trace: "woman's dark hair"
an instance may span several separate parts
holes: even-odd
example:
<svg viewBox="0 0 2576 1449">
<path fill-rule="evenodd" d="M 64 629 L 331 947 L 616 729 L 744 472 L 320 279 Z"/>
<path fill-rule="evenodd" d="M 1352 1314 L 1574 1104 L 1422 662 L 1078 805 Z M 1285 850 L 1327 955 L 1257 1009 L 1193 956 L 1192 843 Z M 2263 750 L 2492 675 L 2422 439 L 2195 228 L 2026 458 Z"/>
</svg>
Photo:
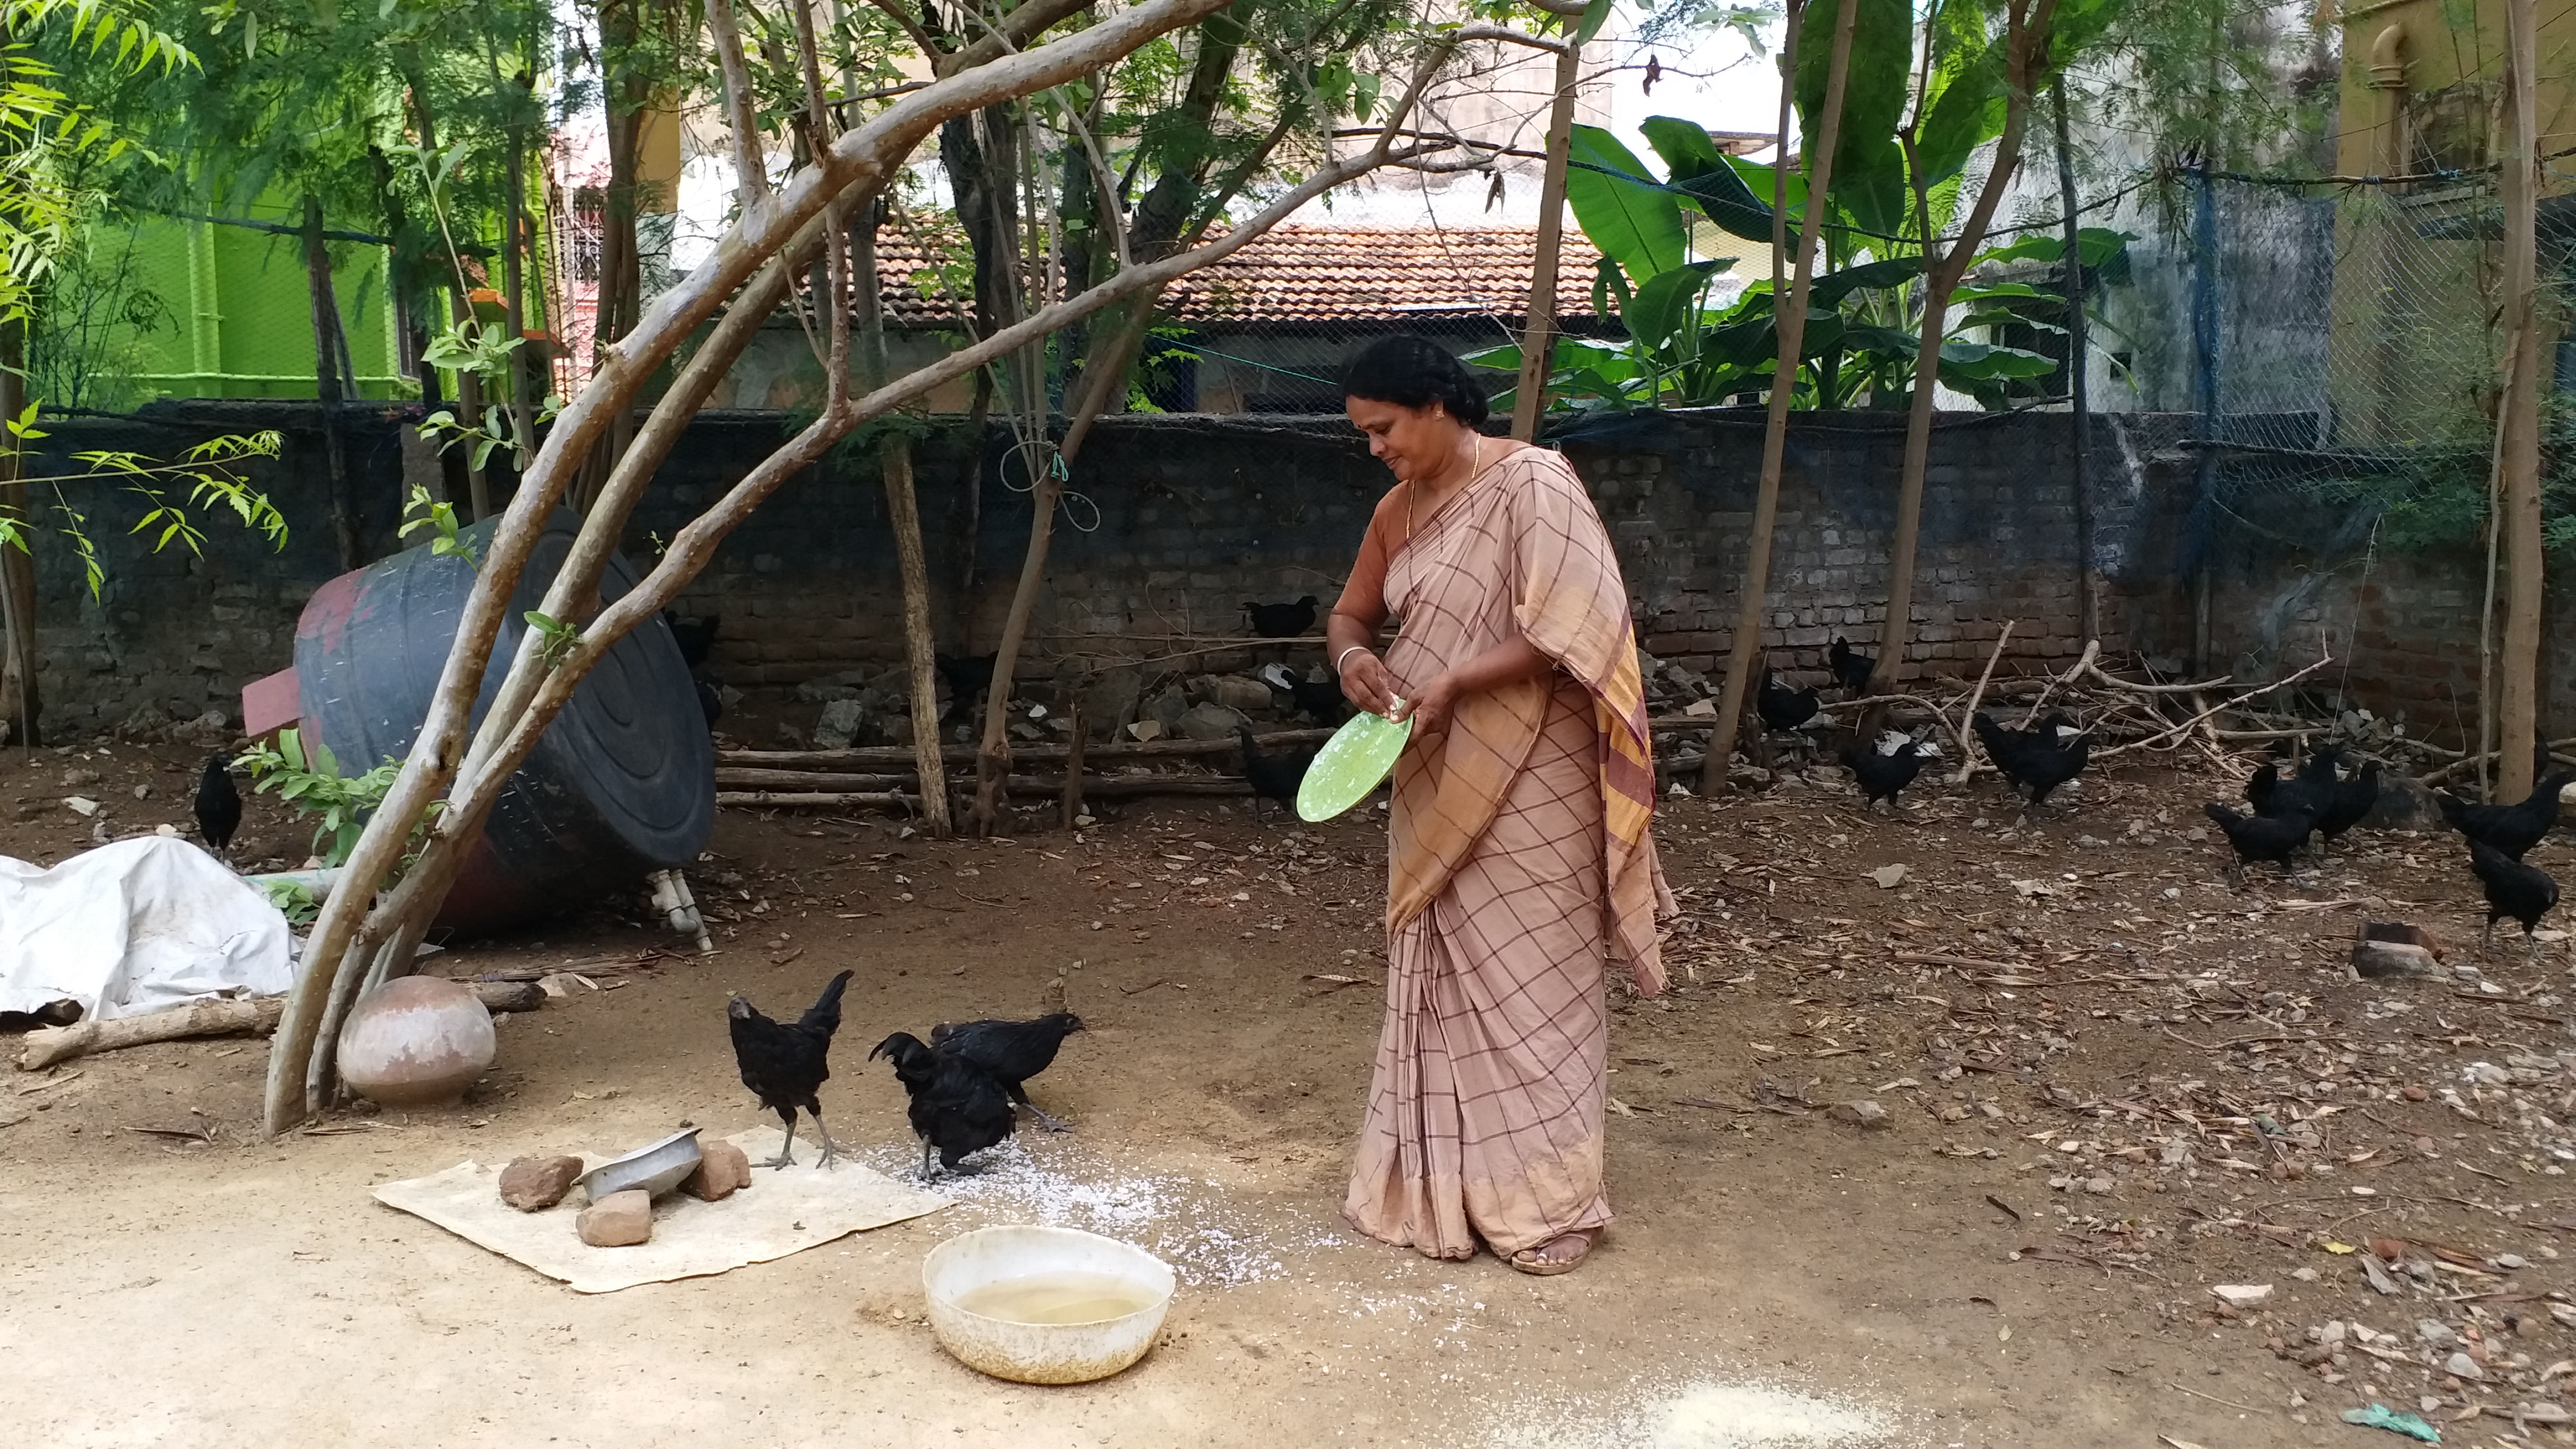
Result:
<svg viewBox="0 0 2576 1449">
<path fill-rule="evenodd" d="M 1415 409 L 1426 408 L 1435 403 L 1462 424 L 1473 428 L 1485 422 L 1490 412 L 1487 392 L 1469 369 L 1448 350 L 1421 336 L 1399 333 L 1372 343 L 1347 365 L 1342 376 L 1343 395 Z"/>
</svg>

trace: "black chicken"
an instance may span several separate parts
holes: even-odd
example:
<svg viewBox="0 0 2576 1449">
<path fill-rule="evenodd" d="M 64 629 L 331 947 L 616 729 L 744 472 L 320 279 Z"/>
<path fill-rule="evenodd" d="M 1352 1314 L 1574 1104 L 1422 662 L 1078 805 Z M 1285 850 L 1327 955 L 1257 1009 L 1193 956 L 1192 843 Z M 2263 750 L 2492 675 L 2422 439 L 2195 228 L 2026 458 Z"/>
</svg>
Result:
<svg viewBox="0 0 2576 1449">
<path fill-rule="evenodd" d="M 231 758 L 219 750 L 208 757 L 193 803 L 194 816 L 203 837 L 211 849 L 219 854 L 225 852 L 239 827 L 242 816 L 242 802 L 230 772 Z"/>
<path fill-rule="evenodd" d="M 692 684 L 706 725 L 711 729 L 722 716 L 724 707 L 721 689 L 706 679 L 693 679 Z"/>
<path fill-rule="evenodd" d="M 2380 788 L 2381 764 L 2376 761 L 2367 761 L 2353 777 L 2338 782 L 2329 809 L 2318 817 L 2317 828 L 2322 839 L 2329 844 L 2365 819 L 2377 805 Z"/>
<path fill-rule="evenodd" d="M 1865 797 L 1865 810 L 1884 799 L 1894 809 L 1899 807 L 1898 794 L 1916 778 L 1925 759 L 1938 757 L 1938 751 L 1925 745 L 1920 739 L 1908 737 L 1891 753 L 1867 741 L 1855 739 L 1845 744 L 1840 757 L 1853 774 Z"/>
<path fill-rule="evenodd" d="M 729 1028 L 741 1079 L 766 1107 L 779 1113 L 787 1127 L 780 1154 L 757 1165 L 779 1168 L 791 1165 L 798 1107 L 812 1116 L 824 1147 L 818 1166 L 829 1167 L 839 1153 L 820 1116 L 818 1089 L 829 1077 L 827 1058 L 831 1041 L 841 1021 L 841 1000 L 853 972 L 844 970 L 832 978 L 812 1007 L 793 1023 L 781 1023 L 764 1016 L 737 992 L 728 1002 Z"/>
<path fill-rule="evenodd" d="M 1828 650 L 1829 669 L 1838 686 L 1850 697 L 1857 698 L 1865 693 L 1875 665 L 1874 657 L 1854 651 L 1842 637 L 1836 636 Z"/>
<path fill-rule="evenodd" d="M 2314 827 L 2313 817 L 2301 814 L 2271 814 L 2243 815 L 2215 802 L 2205 805 L 2205 813 L 2223 830 L 2236 856 L 2232 876 L 2241 886 L 2245 864 L 2266 860 L 2278 863 L 2285 878 L 2291 873 L 2290 858 L 2303 846 Z"/>
<path fill-rule="evenodd" d="M 1314 749 L 1263 752 L 1248 725 L 1238 725 L 1244 771 L 1253 791 L 1255 812 L 1258 819 L 1262 800 L 1273 800 L 1293 810 L 1299 790 L 1316 753 Z"/>
<path fill-rule="evenodd" d="M 2508 916 L 2520 922 L 2525 930 L 2528 951 L 2535 952 L 2537 922 L 2557 903 L 2558 889 L 2553 879 L 2543 872 L 2473 837 L 2469 843 L 2472 870 L 2482 884 L 2489 909 L 2486 925 L 2481 937 L 2481 951 L 2488 947 L 2495 922 Z"/>
<path fill-rule="evenodd" d="M 1255 635 L 1267 638 L 1291 638 L 1304 635 L 1311 629 L 1317 616 L 1318 598 L 1308 594 L 1293 603 L 1262 603 L 1246 601 L 1243 606 Z"/>
<path fill-rule="evenodd" d="M 954 1052 L 998 1081 L 1016 1106 L 1027 1108 L 1048 1131 L 1064 1132 L 1070 1125 L 1039 1108 L 1028 1098 L 1023 1083 L 1049 1068 L 1066 1036 L 1086 1028 L 1076 1014 L 1058 1011 L 1026 1022 L 986 1019 L 957 1024 L 940 1023 L 932 1028 L 929 1040 L 933 1047 Z"/>
<path fill-rule="evenodd" d="M 1763 672 L 1756 698 L 1757 715 L 1767 729 L 1779 731 L 1794 731 L 1815 717 L 1820 707 L 1818 691 L 1813 688 L 1793 689 L 1779 682 L 1773 672 L 1766 667 Z"/>
<path fill-rule="evenodd" d="M 988 693 L 997 657 L 996 652 L 980 656 L 958 656 L 934 652 L 934 668 L 951 690 L 951 703 L 942 721 L 956 718 L 970 710 L 977 699 Z"/>
<path fill-rule="evenodd" d="M 929 1181 L 934 1150 L 942 1166 L 954 1172 L 964 1157 L 1002 1142 L 1014 1133 L 1017 1112 L 1002 1083 L 958 1053 L 923 1043 L 908 1033 L 896 1031 L 871 1050 L 869 1058 L 888 1057 L 909 1097 L 908 1120 L 924 1147 L 921 1177 Z"/>
<path fill-rule="evenodd" d="M 684 617 L 671 610 L 664 610 L 662 616 L 687 666 L 693 671 L 703 666 L 709 657 L 720 626 L 720 616 Z"/>
<path fill-rule="evenodd" d="M 2054 711 L 2034 728 L 2006 729 L 1981 710 L 1972 720 L 1973 731 L 1999 773 L 2018 790 L 2027 792 L 2026 811 L 2036 811 L 2050 793 L 2082 772 L 2089 760 L 2089 735 L 2077 732 L 2072 719 L 2062 712 Z"/>
<path fill-rule="evenodd" d="M 1352 712 L 1338 680 L 1314 680 L 1300 676 L 1283 664 L 1271 663 L 1260 669 L 1260 677 L 1285 707 L 1327 726 L 1339 725 Z"/>
<path fill-rule="evenodd" d="M 2320 821 L 2333 810 L 2338 795 L 2339 781 L 2336 752 L 2325 747 L 2314 751 L 2294 776 L 2283 781 L 2277 765 L 2267 760 L 2247 783 L 2246 798 L 2258 815 L 2304 815 Z"/>
<path fill-rule="evenodd" d="M 2517 862 L 2555 826 L 2559 811 L 2561 790 L 2576 779 L 2576 772 L 2561 771 L 2547 775 L 2524 801 L 2510 806 L 2469 804 L 2446 792 L 2437 792 L 2436 799 L 2447 824 L 2472 841 L 2485 843 Z"/>
</svg>

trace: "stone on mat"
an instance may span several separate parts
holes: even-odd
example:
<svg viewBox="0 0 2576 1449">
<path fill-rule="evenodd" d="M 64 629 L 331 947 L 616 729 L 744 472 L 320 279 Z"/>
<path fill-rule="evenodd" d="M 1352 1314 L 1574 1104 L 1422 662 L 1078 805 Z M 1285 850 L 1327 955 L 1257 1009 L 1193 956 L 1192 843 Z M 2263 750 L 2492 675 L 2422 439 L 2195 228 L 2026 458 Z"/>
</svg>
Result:
<svg viewBox="0 0 2576 1449">
<path fill-rule="evenodd" d="M 564 1197 L 583 1170 L 583 1160 L 576 1156 L 545 1156 L 531 1155 L 514 1159 L 502 1171 L 498 1180 L 498 1191 L 503 1203 L 521 1212 L 534 1212 L 553 1207 Z"/>
<path fill-rule="evenodd" d="M 652 1235 L 652 1208 L 650 1195 L 641 1189 L 629 1189 L 613 1193 L 583 1209 L 576 1220 L 577 1233 L 583 1242 L 594 1247 L 618 1247 L 647 1243 Z"/>
</svg>

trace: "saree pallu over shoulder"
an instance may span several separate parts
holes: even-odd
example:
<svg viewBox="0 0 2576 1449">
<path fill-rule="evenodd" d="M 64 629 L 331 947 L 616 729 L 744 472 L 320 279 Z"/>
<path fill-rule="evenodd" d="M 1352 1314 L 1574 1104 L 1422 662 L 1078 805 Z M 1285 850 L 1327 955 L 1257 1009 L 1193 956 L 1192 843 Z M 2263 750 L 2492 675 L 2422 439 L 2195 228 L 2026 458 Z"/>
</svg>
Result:
<svg viewBox="0 0 2576 1449">
<path fill-rule="evenodd" d="M 1400 683 L 1412 687 L 1518 633 L 1586 689 L 1596 718 L 1609 946 L 1626 962 L 1637 990 L 1652 995 L 1665 985 L 1655 921 L 1674 908 L 1649 833 L 1654 797 L 1652 749 L 1628 599 L 1611 542 L 1580 480 L 1559 454 L 1523 447 L 1450 502 L 1392 560 L 1387 591 L 1407 622 L 1387 660 Z M 1449 732 L 1434 749 L 1409 750 L 1396 770 L 1396 789 L 1408 808 L 1396 812 L 1387 925 L 1397 931 L 1440 895 L 1491 823 L 1539 737 L 1552 686 L 1542 679 L 1461 699 Z"/>
</svg>

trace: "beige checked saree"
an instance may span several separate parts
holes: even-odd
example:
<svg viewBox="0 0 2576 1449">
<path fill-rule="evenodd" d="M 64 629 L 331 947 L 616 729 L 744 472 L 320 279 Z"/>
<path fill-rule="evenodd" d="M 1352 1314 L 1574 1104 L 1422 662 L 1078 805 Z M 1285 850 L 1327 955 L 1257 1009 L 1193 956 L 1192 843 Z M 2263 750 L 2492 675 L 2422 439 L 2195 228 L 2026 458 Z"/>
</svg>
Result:
<svg viewBox="0 0 2576 1449">
<path fill-rule="evenodd" d="M 1527 447 L 1494 464 L 1404 539 L 1402 512 L 1382 509 L 1372 531 L 1393 530 L 1365 551 L 1345 602 L 1373 603 L 1375 561 L 1383 558 L 1382 611 L 1402 624 L 1385 658 L 1401 694 L 1411 696 L 1445 669 L 1519 633 L 1559 664 L 1537 680 L 1460 700 L 1446 736 L 1411 746 L 1395 768 L 1390 854 L 1388 1007 L 1345 1215 L 1363 1233 L 1440 1258 L 1471 1257 L 1480 1241 L 1505 1256 L 1611 1220 L 1601 1178 L 1606 1049 L 1605 959 L 1619 955 L 1642 993 L 1663 987 L 1654 917 L 1671 906 L 1648 831 L 1654 775 L 1627 597 L 1607 533 L 1581 481 L 1559 454 Z"/>
</svg>

